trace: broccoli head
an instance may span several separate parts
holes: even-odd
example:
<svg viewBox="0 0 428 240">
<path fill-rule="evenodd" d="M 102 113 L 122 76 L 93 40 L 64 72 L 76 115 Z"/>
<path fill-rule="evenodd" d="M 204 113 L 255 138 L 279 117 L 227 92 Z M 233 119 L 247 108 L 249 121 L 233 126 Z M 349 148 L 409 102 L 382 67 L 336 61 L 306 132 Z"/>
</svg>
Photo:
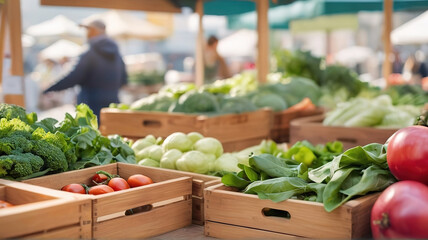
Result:
<svg viewBox="0 0 428 240">
<path fill-rule="evenodd" d="M 44 164 L 43 159 L 38 156 L 34 155 L 30 153 L 18 153 L 16 154 L 0 156 L 0 177 L 9 176 L 15 178 L 20 178 L 25 177 L 41 170 Z"/>
<path fill-rule="evenodd" d="M 35 140 L 43 140 L 59 148 L 65 155 L 68 163 L 70 164 L 76 162 L 77 158 L 75 151 L 75 149 L 74 144 L 71 143 L 70 138 L 63 133 L 61 132 L 55 132 L 55 134 L 50 132 L 46 132 L 43 128 L 39 127 L 32 134 L 32 139 Z"/>
<path fill-rule="evenodd" d="M 16 118 L 17 118 L 26 123 L 29 123 L 29 120 L 33 121 L 34 114 L 31 114 L 28 119 L 27 116 L 27 114 L 24 108 L 21 107 L 16 105 L 3 103 L 0 103 L 0 118 L 6 118 L 4 119 L 10 120 Z"/>
<path fill-rule="evenodd" d="M 66 158 L 62 150 L 56 146 L 51 144 L 48 142 L 44 140 L 34 140 L 32 141 L 33 147 L 31 152 L 35 155 L 39 156 L 43 159 L 45 163 L 44 167 L 46 168 L 50 168 L 53 172 L 62 172 L 67 171 L 68 167 L 67 159 Z"/>
<path fill-rule="evenodd" d="M 12 135 L 6 137 L 0 138 L 0 153 L 7 154 L 17 153 L 30 152 L 33 146 L 30 140 L 24 135 L 20 134 L 20 132 L 14 132 L 10 134 Z"/>
<path fill-rule="evenodd" d="M 30 125 L 16 118 L 9 120 L 5 118 L 1 118 L 3 119 L 0 119 L 0 137 L 6 137 L 11 135 L 12 134 L 18 133 L 26 137 L 30 138 L 33 130 Z"/>
</svg>

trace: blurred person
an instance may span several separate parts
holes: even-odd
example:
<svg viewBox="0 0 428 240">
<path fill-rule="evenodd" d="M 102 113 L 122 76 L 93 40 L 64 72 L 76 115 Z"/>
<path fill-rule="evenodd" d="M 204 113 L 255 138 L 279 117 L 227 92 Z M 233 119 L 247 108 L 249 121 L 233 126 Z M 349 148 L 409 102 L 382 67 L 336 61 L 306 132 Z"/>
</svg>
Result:
<svg viewBox="0 0 428 240">
<path fill-rule="evenodd" d="M 427 72 L 425 64 L 418 61 L 414 55 L 410 55 L 404 63 L 402 75 L 404 80 L 407 84 L 421 84 L 421 79 L 426 76 L 427 76 Z"/>
<path fill-rule="evenodd" d="M 210 36 L 207 41 L 206 47 L 204 53 L 204 67 L 205 65 L 204 77 L 205 83 L 211 83 L 218 79 L 223 79 L 231 77 L 230 72 L 226 63 L 223 57 L 218 53 L 217 48 L 219 40 L 214 36 Z"/>
<path fill-rule="evenodd" d="M 106 26 L 101 20 L 96 20 L 85 24 L 81 24 L 87 31 L 87 39 L 89 43 L 89 49 L 81 55 L 79 60 L 76 66 L 69 74 L 53 85 L 44 91 L 45 94 L 54 91 L 58 91 L 70 88 L 77 85 L 81 88 L 77 98 L 77 104 L 84 103 L 88 105 L 97 116 L 99 122 L 99 117 L 101 108 L 106 107 L 111 103 L 118 102 L 119 89 L 127 83 L 127 75 L 125 66 L 116 43 L 111 39 L 106 36 L 105 32 Z"/>
</svg>

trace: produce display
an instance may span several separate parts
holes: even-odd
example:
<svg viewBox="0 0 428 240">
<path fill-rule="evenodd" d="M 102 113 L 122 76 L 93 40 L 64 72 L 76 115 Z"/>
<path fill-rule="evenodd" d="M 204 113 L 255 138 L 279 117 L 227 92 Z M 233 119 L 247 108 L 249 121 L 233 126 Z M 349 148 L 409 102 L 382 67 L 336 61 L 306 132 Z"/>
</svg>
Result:
<svg viewBox="0 0 428 240">
<path fill-rule="evenodd" d="M 321 95 L 321 90 L 312 80 L 301 77 L 279 78 L 279 82 L 271 83 L 258 87 L 254 72 L 246 72 L 235 76 L 229 79 L 221 80 L 214 82 L 213 84 L 205 85 L 198 89 L 192 84 L 185 84 L 166 86 L 157 93 L 141 99 L 129 105 L 112 103 L 109 107 L 121 109 L 128 109 L 142 111 L 177 112 L 191 114 L 198 114 L 215 115 L 233 113 L 251 112 L 264 107 L 268 107 L 276 111 L 282 111 L 302 101 L 303 99 L 308 98 L 316 105 Z"/>
<path fill-rule="evenodd" d="M 372 99 L 357 97 L 348 102 L 340 103 L 335 110 L 328 112 L 326 117 L 323 122 L 324 125 L 331 126 L 362 127 L 396 128 L 400 128 L 410 126 L 413 124 L 416 116 L 420 115 L 423 106 L 403 105 L 394 106 L 391 98 L 387 95 L 382 95 Z"/>
<path fill-rule="evenodd" d="M 111 175 L 110 173 L 103 171 L 97 171 L 95 175 L 92 178 L 93 186 L 88 186 L 84 184 L 79 184 L 75 183 L 69 184 L 61 188 L 60 190 L 74 193 L 85 194 L 98 195 L 112 192 L 119 191 L 151 184 L 153 183 L 153 180 L 148 177 L 141 174 L 136 174 L 132 175 L 126 180 L 117 175 Z"/>
<path fill-rule="evenodd" d="M 160 137 L 156 139 L 154 136 L 150 135 L 138 140 L 133 143 L 132 148 L 135 151 L 138 164 L 143 166 L 158 167 L 211 175 L 222 175 L 226 172 L 239 172 L 238 164 L 244 164 L 248 165 L 248 157 L 251 153 L 258 154 L 266 153 L 277 154 L 284 152 L 286 146 L 282 145 L 278 145 L 274 142 L 270 140 L 264 140 L 258 145 L 233 153 L 224 153 L 222 144 L 217 139 L 210 137 L 205 137 L 199 133 L 193 132 L 186 134 L 179 132 L 170 135 L 164 140 Z"/>
<path fill-rule="evenodd" d="M 399 130 L 391 137 L 388 143 L 387 154 L 387 162 L 392 173 L 399 181 L 386 189 L 381 195 L 373 207 L 371 214 L 371 226 L 374 239 L 389 238 L 419 238 L 424 239 L 428 238 L 428 230 L 425 225 L 428 220 L 428 207 L 427 203 L 428 195 L 428 180 L 427 176 L 428 164 L 428 129 L 426 126 L 411 126 Z M 426 116 L 426 113 L 417 119 L 417 123 L 423 122 Z"/>
<path fill-rule="evenodd" d="M 337 147 L 330 148 L 327 146 L 328 157 L 317 158 L 305 148 L 301 149 L 294 154 L 293 147 L 284 156 L 275 156 L 270 154 L 254 155 L 250 157 L 249 166 L 239 165 L 242 170 L 238 173 L 229 173 L 222 177 L 222 182 L 227 186 L 235 187 L 249 194 L 256 194 L 262 199 L 269 199 L 278 202 L 293 198 L 323 203 L 326 211 L 330 212 L 355 196 L 365 195 L 370 192 L 381 191 L 396 181 L 394 177 L 388 169 L 386 154 L 386 146 L 374 143 L 361 147 L 352 148 L 337 156 L 331 153 L 338 154 Z"/>
<path fill-rule="evenodd" d="M 83 104 L 77 106 L 75 118 L 67 113 L 64 120 L 60 122 L 54 119 L 49 118 L 37 121 L 37 115 L 33 113 L 27 115 L 24 108 L 14 105 L 4 104 L 0 104 L 0 178 L 4 178 L 20 180 L 36 177 L 48 174 L 80 169 L 91 166 L 108 164 L 114 162 L 136 163 L 134 153 L 130 146 L 117 135 L 106 137 L 102 136 L 98 130 L 97 118 L 89 107 Z"/>
</svg>

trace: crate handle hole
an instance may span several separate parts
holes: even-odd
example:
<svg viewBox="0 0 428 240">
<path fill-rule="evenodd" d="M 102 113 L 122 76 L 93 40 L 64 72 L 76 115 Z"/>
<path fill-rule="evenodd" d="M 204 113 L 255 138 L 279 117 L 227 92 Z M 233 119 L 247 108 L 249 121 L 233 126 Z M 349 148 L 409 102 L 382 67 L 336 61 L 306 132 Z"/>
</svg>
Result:
<svg viewBox="0 0 428 240">
<path fill-rule="evenodd" d="M 262 214 L 266 217 L 273 217 L 287 219 L 291 219 L 291 216 L 289 212 L 284 210 L 269 208 L 263 208 L 262 210 Z"/>
<path fill-rule="evenodd" d="M 157 120 L 143 120 L 143 126 L 145 127 L 149 127 L 158 128 L 162 126 L 161 122 Z"/>
<path fill-rule="evenodd" d="M 126 210 L 125 213 L 126 217 L 127 216 L 139 213 L 146 212 L 147 212 L 153 209 L 153 205 L 149 204 L 147 205 L 145 205 L 138 207 Z"/>
<path fill-rule="evenodd" d="M 351 138 L 337 138 L 337 141 L 345 142 L 352 143 L 357 143 L 357 139 Z"/>
</svg>

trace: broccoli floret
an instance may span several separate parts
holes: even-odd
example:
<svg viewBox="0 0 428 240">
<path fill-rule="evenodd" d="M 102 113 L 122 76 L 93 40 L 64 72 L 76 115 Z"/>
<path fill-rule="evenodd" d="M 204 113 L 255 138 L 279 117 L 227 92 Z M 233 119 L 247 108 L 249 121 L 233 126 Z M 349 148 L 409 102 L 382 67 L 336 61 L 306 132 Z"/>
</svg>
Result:
<svg viewBox="0 0 428 240">
<path fill-rule="evenodd" d="M 32 142 L 33 144 L 33 148 L 31 152 L 36 155 L 39 156 L 43 159 L 45 163 L 44 167 L 46 168 L 50 168 L 53 172 L 62 172 L 67 171 L 68 167 L 68 164 L 65 156 L 61 149 L 56 146 L 51 144 L 44 140 L 34 140 Z"/>
<path fill-rule="evenodd" d="M 70 164 L 76 162 L 77 158 L 75 151 L 74 145 L 70 142 L 70 138 L 65 135 L 65 134 L 61 132 L 57 132 L 54 134 L 50 132 L 45 132 L 45 130 L 44 129 L 39 127 L 32 134 L 32 139 L 35 140 L 43 140 L 59 148 L 65 155 L 68 163 Z"/>
<path fill-rule="evenodd" d="M 9 120 L 5 119 L 7 118 L 3 118 L 1 119 L 0 120 L 0 137 L 6 137 L 11 135 L 12 134 L 18 133 L 26 137 L 30 138 L 33 130 L 31 126 L 17 118 Z"/>
<path fill-rule="evenodd" d="M 23 135 L 19 132 L 15 132 L 10 135 L 11 136 L 0 138 L 0 153 L 7 154 L 17 153 L 30 152 L 33 146 L 30 140 L 28 140 L 26 136 Z"/>
<path fill-rule="evenodd" d="M 41 170 L 44 164 L 43 159 L 30 153 L 20 154 L 22 153 L 16 153 L 18 154 L 0 156 L 0 177 L 9 176 L 15 178 L 19 178 L 27 176 L 32 174 Z"/>
<path fill-rule="evenodd" d="M 29 119 L 27 118 L 27 114 L 24 108 L 21 107 L 16 105 L 3 103 L 0 103 L 0 118 L 4 118 L 8 120 L 10 120 L 16 118 L 20 119 L 21 120 L 26 123 L 29 123 Z M 29 118 L 32 122 L 34 119 L 34 114 L 31 114 Z"/>
</svg>

